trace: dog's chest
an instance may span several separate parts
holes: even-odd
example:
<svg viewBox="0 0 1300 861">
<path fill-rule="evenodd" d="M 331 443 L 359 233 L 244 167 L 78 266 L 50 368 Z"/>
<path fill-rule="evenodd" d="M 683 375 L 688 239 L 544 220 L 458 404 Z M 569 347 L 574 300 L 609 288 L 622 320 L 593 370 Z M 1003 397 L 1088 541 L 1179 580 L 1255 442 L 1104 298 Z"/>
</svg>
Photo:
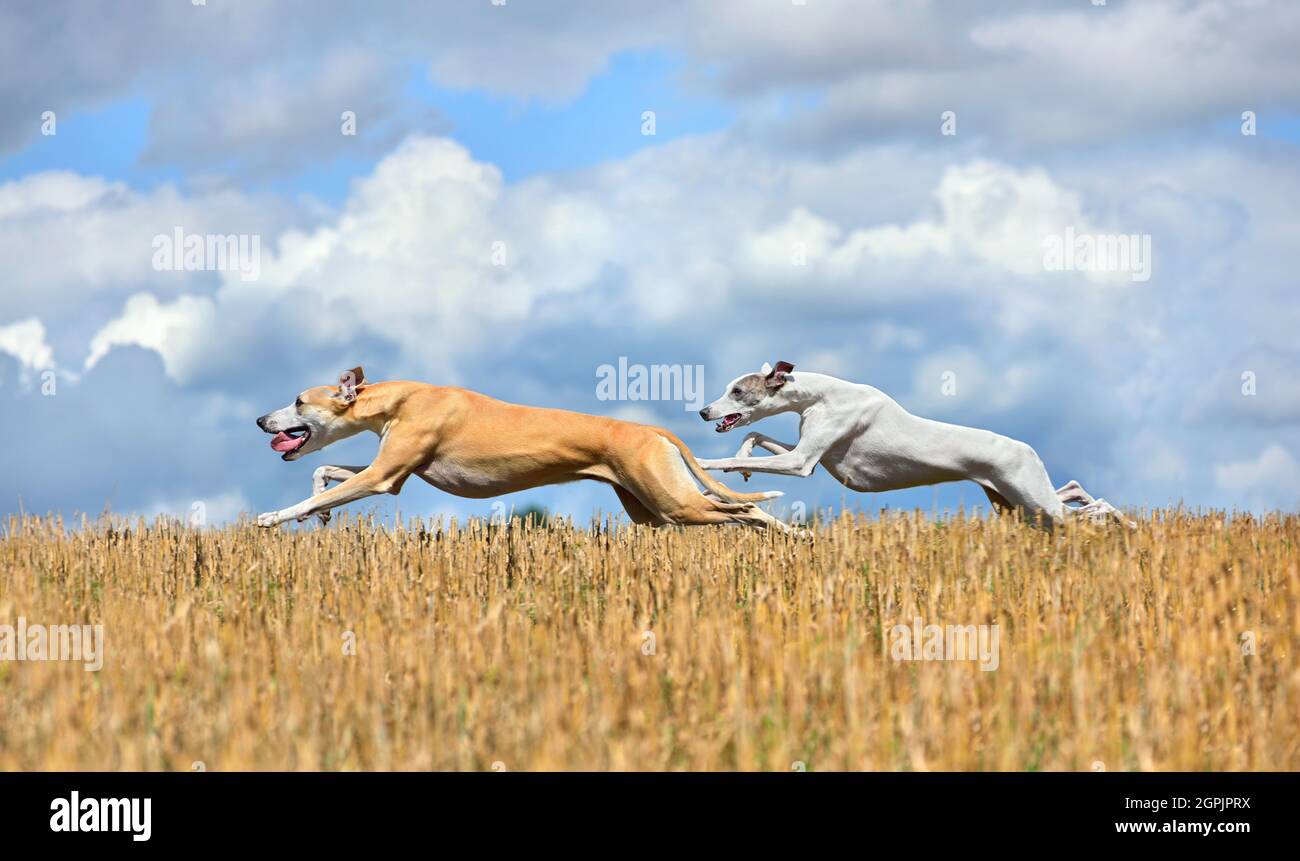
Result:
<svg viewBox="0 0 1300 861">
<path fill-rule="evenodd" d="M 927 451 L 925 441 L 909 434 L 890 435 L 877 433 L 867 433 L 833 447 L 820 461 L 830 474 L 850 489 L 862 492 L 879 492 L 953 480 L 963 477 L 933 451 Z"/>
<path fill-rule="evenodd" d="M 501 478 L 492 472 L 469 465 L 448 460 L 436 460 L 423 468 L 419 473 L 426 481 L 445 492 L 471 496 L 486 493 L 490 495 L 501 482 Z"/>
</svg>

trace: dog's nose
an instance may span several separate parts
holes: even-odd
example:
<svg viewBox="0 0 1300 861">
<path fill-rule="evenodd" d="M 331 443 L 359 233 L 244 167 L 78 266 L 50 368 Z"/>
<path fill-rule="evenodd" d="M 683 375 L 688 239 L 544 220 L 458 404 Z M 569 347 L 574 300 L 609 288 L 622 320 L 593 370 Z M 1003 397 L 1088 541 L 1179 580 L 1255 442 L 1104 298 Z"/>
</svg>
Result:
<svg viewBox="0 0 1300 861">
<path fill-rule="evenodd" d="M 262 416 L 257 419 L 256 423 L 259 428 L 265 431 L 265 426 L 266 416 Z"/>
<path fill-rule="evenodd" d="M 709 408 L 706 407 L 700 410 L 699 414 L 702 419 L 707 420 L 709 419 Z"/>
</svg>

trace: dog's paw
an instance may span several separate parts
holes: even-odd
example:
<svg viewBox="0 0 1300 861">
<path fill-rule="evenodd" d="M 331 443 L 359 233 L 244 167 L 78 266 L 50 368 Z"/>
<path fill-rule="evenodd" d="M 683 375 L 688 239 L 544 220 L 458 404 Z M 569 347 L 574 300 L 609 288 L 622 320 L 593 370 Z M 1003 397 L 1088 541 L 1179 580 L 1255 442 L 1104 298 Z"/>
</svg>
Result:
<svg viewBox="0 0 1300 861">
<path fill-rule="evenodd" d="M 328 525 L 331 519 L 331 512 L 327 511 L 317 512 L 317 517 L 323 525 Z"/>
<path fill-rule="evenodd" d="M 748 482 L 752 476 L 752 473 L 747 471 L 742 471 L 741 474 L 745 482 Z"/>
<path fill-rule="evenodd" d="M 260 527 L 273 527 L 279 523 L 278 512 L 269 512 L 258 515 L 257 524 Z"/>
</svg>

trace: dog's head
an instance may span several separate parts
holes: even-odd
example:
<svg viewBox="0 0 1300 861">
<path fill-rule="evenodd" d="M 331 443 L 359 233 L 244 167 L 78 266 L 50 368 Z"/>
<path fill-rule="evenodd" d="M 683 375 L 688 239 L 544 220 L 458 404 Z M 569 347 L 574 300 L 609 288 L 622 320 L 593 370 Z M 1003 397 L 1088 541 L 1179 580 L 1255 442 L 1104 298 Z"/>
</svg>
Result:
<svg viewBox="0 0 1300 861">
<path fill-rule="evenodd" d="M 357 419 L 353 408 L 358 396 L 365 388 L 363 368 L 357 367 L 340 374 L 339 385 L 314 387 L 301 393 L 293 404 L 269 413 L 257 419 L 257 426 L 267 433 L 274 434 L 270 447 L 282 454 L 282 460 L 292 461 L 341 439 L 351 436 L 364 429 L 364 425 Z"/>
<path fill-rule="evenodd" d="M 714 430 L 720 433 L 790 409 L 782 389 L 795 378 L 791 375 L 794 365 L 780 360 L 775 366 L 765 363 L 758 373 L 744 375 L 730 382 L 724 395 L 702 409 L 699 416 L 706 421 L 720 421 Z"/>
</svg>

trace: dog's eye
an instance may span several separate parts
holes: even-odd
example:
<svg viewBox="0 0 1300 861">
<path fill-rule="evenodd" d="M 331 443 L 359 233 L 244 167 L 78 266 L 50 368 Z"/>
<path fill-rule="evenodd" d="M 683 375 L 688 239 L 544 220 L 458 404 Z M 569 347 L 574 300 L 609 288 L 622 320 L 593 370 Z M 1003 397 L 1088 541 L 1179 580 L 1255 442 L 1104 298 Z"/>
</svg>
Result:
<svg viewBox="0 0 1300 861">
<path fill-rule="evenodd" d="M 303 405 L 303 401 L 300 396 L 295 402 L 295 407 L 300 409 Z"/>
<path fill-rule="evenodd" d="M 738 396 L 741 394 L 741 390 L 738 388 L 736 388 L 732 390 L 731 395 L 734 396 Z"/>
</svg>

